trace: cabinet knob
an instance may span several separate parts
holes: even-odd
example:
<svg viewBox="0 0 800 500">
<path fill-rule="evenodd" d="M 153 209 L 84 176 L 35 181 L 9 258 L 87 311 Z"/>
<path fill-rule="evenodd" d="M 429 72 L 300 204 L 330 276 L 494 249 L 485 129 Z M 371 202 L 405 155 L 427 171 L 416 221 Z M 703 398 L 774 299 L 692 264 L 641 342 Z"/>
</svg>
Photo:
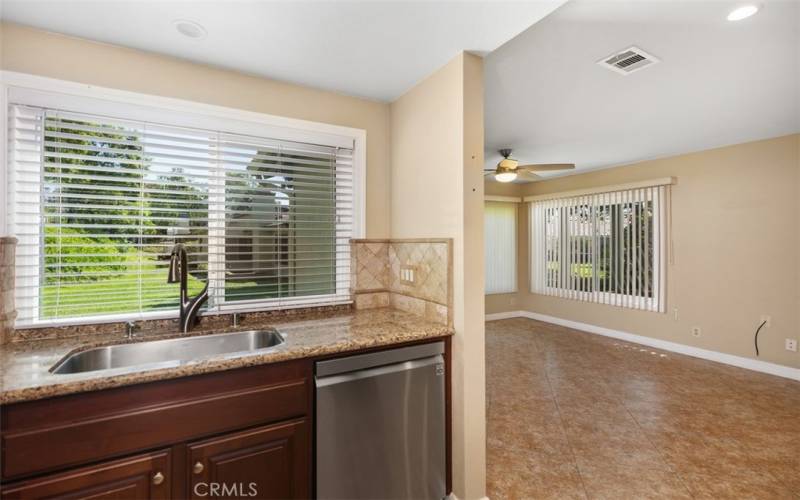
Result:
<svg viewBox="0 0 800 500">
<path fill-rule="evenodd" d="M 194 464 L 192 469 L 194 474 L 200 474 L 204 471 L 204 466 L 202 462 L 199 461 Z"/>
<path fill-rule="evenodd" d="M 155 473 L 152 478 L 152 483 L 155 485 L 159 485 L 163 483 L 165 478 L 164 479 L 164 475 L 160 472 Z"/>
</svg>

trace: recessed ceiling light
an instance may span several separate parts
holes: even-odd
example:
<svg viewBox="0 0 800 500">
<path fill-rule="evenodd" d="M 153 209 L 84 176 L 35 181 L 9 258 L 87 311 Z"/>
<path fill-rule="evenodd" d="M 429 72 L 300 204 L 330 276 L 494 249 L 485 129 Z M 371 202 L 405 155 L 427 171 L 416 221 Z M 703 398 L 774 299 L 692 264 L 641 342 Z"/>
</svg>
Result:
<svg viewBox="0 0 800 500">
<path fill-rule="evenodd" d="M 758 12 L 759 7 L 755 5 L 746 5 L 737 8 L 730 12 L 727 17 L 727 21 L 737 21 L 742 20 L 751 16 Z"/>
<path fill-rule="evenodd" d="M 196 22 L 188 20 L 181 20 L 173 20 L 173 24 L 179 33 L 191 39 L 204 39 L 207 35 L 207 31 L 203 26 Z"/>
</svg>

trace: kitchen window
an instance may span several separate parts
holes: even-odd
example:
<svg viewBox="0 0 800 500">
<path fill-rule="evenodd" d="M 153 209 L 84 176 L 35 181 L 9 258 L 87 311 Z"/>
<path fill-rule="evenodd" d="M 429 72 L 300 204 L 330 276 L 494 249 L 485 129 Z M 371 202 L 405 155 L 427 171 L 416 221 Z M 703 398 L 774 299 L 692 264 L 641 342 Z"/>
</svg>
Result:
<svg viewBox="0 0 800 500">
<path fill-rule="evenodd" d="M 517 221 L 517 203 L 501 201 L 486 201 L 484 213 L 485 271 L 485 294 L 513 293 L 517 291 L 516 260 L 516 253 L 517 241 L 516 237 Z"/>
<path fill-rule="evenodd" d="M 577 195 L 530 200 L 532 292 L 564 298 L 658 312 L 664 312 L 666 237 L 666 208 L 668 192 L 668 185 L 652 185 L 643 187 Z"/>
<path fill-rule="evenodd" d="M 357 236 L 359 185 L 354 167 L 354 141 L 328 141 L 324 133 L 315 141 L 288 140 L 259 134 L 259 127 L 253 126 L 253 134 L 225 131 L 225 120 L 217 120 L 220 129 L 207 129 L 101 114 L 11 102 L 9 109 L 9 231 L 18 238 L 16 269 L 17 326 L 41 323 L 76 323 L 106 319 L 175 316 L 178 306 L 178 285 L 167 283 L 168 256 L 174 243 L 184 243 L 189 256 L 189 293 L 196 294 L 209 282 L 208 312 L 345 303 L 350 301 L 349 239 Z M 170 113 L 158 115 L 168 121 Z"/>
</svg>

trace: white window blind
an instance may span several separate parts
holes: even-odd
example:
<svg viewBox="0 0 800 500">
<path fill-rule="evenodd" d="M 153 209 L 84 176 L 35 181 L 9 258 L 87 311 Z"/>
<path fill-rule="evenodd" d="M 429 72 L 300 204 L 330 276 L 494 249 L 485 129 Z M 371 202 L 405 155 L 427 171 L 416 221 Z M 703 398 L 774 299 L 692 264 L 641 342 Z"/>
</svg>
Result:
<svg viewBox="0 0 800 500">
<path fill-rule="evenodd" d="M 618 191 L 535 201 L 530 205 L 532 292 L 541 294 L 636 309 L 663 312 L 665 306 L 666 206 L 668 186 L 653 186 Z"/>
<path fill-rule="evenodd" d="M 517 241 L 516 237 L 517 221 L 517 203 L 486 201 L 485 206 L 485 222 L 484 226 L 485 234 L 485 294 L 509 293 L 517 291 L 516 276 L 516 253 Z"/>
<path fill-rule="evenodd" d="M 189 253 L 190 293 L 197 293 L 209 281 L 209 310 L 280 307 L 349 302 L 349 242 L 354 230 L 354 185 L 351 149 L 285 141 L 245 135 L 140 122 L 12 104 L 10 111 L 9 151 L 10 161 L 9 204 L 11 230 L 18 238 L 16 295 L 19 327 L 42 321 L 113 315 L 117 318 L 178 310 L 178 285 L 166 283 L 169 252 L 176 241 L 185 244 Z"/>
</svg>

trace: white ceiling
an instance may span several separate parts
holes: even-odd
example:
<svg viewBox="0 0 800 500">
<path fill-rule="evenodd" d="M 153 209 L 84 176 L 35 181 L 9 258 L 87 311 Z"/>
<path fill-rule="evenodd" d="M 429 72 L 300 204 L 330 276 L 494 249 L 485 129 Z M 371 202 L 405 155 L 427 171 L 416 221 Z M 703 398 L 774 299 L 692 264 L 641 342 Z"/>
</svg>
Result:
<svg viewBox="0 0 800 500">
<path fill-rule="evenodd" d="M 605 167 L 800 132 L 800 1 L 765 1 L 759 14 L 739 22 L 728 22 L 725 17 L 741 1 L 615 1 L 571 0 L 547 17 L 486 57 L 486 127 L 487 169 L 499 162 L 498 147 L 514 147 L 514 156 L 524 163 L 576 163 L 578 171 Z M 625 77 L 595 64 L 598 60 L 635 44 L 662 62 Z M 542 176 L 565 175 L 553 172 Z"/>
<path fill-rule="evenodd" d="M 393 100 L 464 50 L 485 53 L 495 49 L 539 20 L 561 4 L 565 0 L 444 2 L 392 1 L 245 1 L 53 0 L 4 0 L 2 17 L 10 21 L 70 35 L 160 53 L 276 79 L 378 100 Z M 187 19 L 200 23 L 209 32 L 205 40 L 193 40 L 179 35 L 172 24 L 175 19 Z"/>
</svg>

